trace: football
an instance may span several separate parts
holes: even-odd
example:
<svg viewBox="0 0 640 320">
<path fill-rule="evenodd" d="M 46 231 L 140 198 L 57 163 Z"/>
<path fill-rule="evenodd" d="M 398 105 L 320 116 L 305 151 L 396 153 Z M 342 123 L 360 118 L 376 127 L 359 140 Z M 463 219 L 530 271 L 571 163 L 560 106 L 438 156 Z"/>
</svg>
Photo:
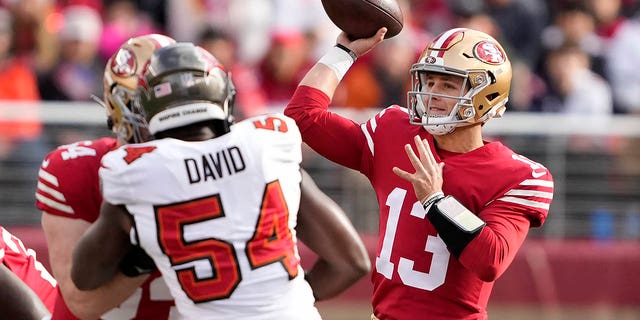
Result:
<svg viewBox="0 0 640 320">
<path fill-rule="evenodd" d="M 348 35 L 353 40 L 361 38 L 365 38 L 373 36 L 379 28 L 384 27 L 388 29 L 385 38 L 390 38 L 397 35 L 403 29 L 403 15 L 400 7 L 396 0 L 322 0 L 322 4 L 327 15 L 334 24 Z"/>
</svg>

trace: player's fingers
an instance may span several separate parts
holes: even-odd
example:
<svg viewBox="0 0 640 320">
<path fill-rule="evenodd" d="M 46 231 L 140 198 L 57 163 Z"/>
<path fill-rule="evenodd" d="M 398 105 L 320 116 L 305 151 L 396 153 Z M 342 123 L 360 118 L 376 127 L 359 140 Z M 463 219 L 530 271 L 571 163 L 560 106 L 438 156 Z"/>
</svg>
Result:
<svg viewBox="0 0 640 320">
<path fill-rule="evenodd" d="M 388 30 L 386 27 L 383 27 L 379 29 L 376 34 L 375 37 L 377 43 L 382 42 L 384 39 L 384 37 Z"/>
<path fill-rule="evenodd" d="M 414 139 L 416 145 L 422 162 L 425 168 L 433 168 L 434 170 L 437 163 L 430 150 L 429 144 L 426 139 L 421 139 L 417 134 Z"/>
<path fill-rule="evenodd" d="M 422 163 L 418 157 L 414 152 L 412 148 L 409 144 L 405 144 L 405 151 L 409 159 L 413 166 L 416 171 L 424 171 L 424 167 Z"/>
<path fill-rule="evenodd" d="M 397 176 L 405 180 L 410 181 L 412 180 L 412 175 L 409 173 L 397 167 L 393 167 L 392 170 Z"/>
<path fill-rule="evenodd" d="M 429 143 L 427 139 L 423 139 L 423 144 L 425 145 L 425 149 L 427 150 L 429 161 L 431 164 L 435 166 L 439 164 L 438 163 L 435 158 L 429 146 Z"/>
<path fill-rule="evenodd" d="M 358 57 L 362 56 L 367 53 L 384 40 L 384 36 L 387 32 L 387 28 L 383 27 L 378 30 L 376 34 L 368 38 L 363 38 L 357 39 L 350 43 L 348 43 L 347 47 L 354 51 Z"/>
<path fill-rule="evenodd" d="M 423 164 L 429 164 L 428 153 L 430 153 L 428 150 L 428 144 L 425 146 L 424 142 L 421 139 L 417 134 L 414 138 L 414 142 L 418 151 L 421 161 L 423 161 Z"/>
</svg>

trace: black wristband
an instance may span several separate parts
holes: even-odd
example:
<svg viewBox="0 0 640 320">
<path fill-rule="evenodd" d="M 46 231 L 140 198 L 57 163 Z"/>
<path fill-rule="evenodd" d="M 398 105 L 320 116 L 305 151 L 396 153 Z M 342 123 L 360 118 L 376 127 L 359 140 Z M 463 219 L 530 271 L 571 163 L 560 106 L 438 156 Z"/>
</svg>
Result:
<svg viewBox="0 0 640 320">
<path fill-rule="evenodd" d="M 356 53 L 347 47 L 339 43 L 335 45 L 336 47 L 341 49 L 348 53 L 355 63 L 358 57 Z"/>
<path fill-rule="evenodd" d="M 431 196 L 423 203 L 423 207 L 425 210 L 429 210 L 430 206 L 431 206 L 440 200 L 444 199 L 445 197 L 444 193 L 442 192 L 436 192 Z"/>
<path fill-rule="evenodd" d="M 458 258 L 464 249 L 481 231 L 486 224 L 462 205 L 453 196 L 447 196 L 436 201 L 429 209 L 427 213 L 427 218 L 435 228 L 451 253 Z M 466 210 L 465 214 L 472 215 L 471 223 L 463 224 L 450 216 L 455 215 Z M 450 211 L 452 206 L 453 204 L 453 212 Z"/>
</svg>

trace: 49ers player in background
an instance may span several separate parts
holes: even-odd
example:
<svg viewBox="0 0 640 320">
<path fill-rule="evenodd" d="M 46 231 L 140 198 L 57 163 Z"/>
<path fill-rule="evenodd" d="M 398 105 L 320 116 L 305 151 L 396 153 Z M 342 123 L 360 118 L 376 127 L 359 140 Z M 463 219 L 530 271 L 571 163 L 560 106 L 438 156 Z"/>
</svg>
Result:
<svg viewBox="0 0 640 320">
<path fill-rule="evenodd" d="M 284 113 L 297 121 L 304 142 L 330 160 L 363 173 L 370 181 L 376 194 L 380 211 L 379 238 L 373 281 L 373 319 L 487 319 L 487 305 L 494 283 L 511 264 L 531 227 L 540 227 L 546 219 L 553 194 L 553 178 L 545 167 L 514 152 L 499 142 L 483 140 L 482 127 L 491 118 L 502 116 L 508 99 L 512 70 L 505 51 L 493 37 L 475 30 L 456 28 L 444 32 L 427 45 L 418 61 L 410 69 L 412 88 L 408 93 L 407 109 L 394 105 L 383 110 L 365 123 L 360 124 L 327 111 L 330 100 L 339 82 L 357 57 L 368 52 L 383 40 L 386 29 L 382 28 L 371 38 L 351 40 L 343 33 L 337 39 L 338 43 L 304 77 Z"/>
<path fill-rule="evenodd" d="M 163 35 L 151 34 L 133 38 L 124 43 L 106 64 L 104 75 L 104 101 L 109 124 L 117 138 L 106 137 L 92 141 L 83 141 L 59 147 L 46 156 L 40 168 L 36 196 L 36 206 L 43 211 L 42 224 L 47 242 L 53 275 L 58 281 L 62 298 L 58 299 L 52 319 L 117 319 L 169 319 L 174 303 L 166 285 L 158 272 L 129 278 L 120 272 L 106 287 L 92 291 L 79 291 L 70 279 L 73 248 L 79 239 L 98 217 L 102 198 L 99 185 L 98 170 L 102 156 L 123 143 L 140 141 L 139 131 L 121 120 L 129 118 L 129 103 L 137 87 L 138 74 L 154 51 L 176 41 Z"/>
<path fill-rule="evenodd" d="M 2 287 L 0 291 L 0 317 L 4 319 L 15 319 L 34 320 L 47 319 L 53 310 L 57 294 L 56 288 L 57 282 L 37 259 L 34 251 L 26 247 L 22 241 L 0 226 L 0 283 Z"/>
</svg>

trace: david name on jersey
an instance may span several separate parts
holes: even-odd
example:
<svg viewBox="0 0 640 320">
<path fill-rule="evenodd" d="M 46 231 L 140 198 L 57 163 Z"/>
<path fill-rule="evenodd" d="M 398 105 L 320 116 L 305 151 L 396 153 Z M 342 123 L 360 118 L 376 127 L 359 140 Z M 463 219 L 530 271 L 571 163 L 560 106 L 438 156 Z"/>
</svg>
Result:
<svg viewBox="0 0 640 320">
<path fill-rule="evenodd" d="M 184 161 L 186 171 L 190 184 L 205 182 L 210 179 L 213 180 L 236 174 L 245 170 L 246 168 L 245 160 L 241 151 L 237 146 L 234 146 L 212 153 L 203 154 L 200 158 L 185 158 Z"/>
</svg>

